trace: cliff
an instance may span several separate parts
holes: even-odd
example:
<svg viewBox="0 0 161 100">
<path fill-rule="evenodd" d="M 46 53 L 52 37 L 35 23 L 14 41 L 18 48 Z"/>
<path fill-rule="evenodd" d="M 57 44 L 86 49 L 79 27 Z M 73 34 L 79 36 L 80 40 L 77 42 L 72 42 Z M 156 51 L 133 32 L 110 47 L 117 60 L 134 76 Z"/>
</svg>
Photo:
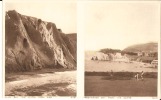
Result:
<svg viewBox="0 0 161 100">
<path fill-rule="evenodd" d="M 47 22 L 40 19 L 28 16 L 22 15 L 17 12 L 13 10 L 11 11 L 6 12 L 5 19 L 5 70 L 6 72 L 10 72 L 29 71 L 36 70 L 48 67 L 53 68 L 69 68 L 71 69 L 76 68 L 76 46 L 72 44 L 75 42 L 68 37 L 68 36 L 58 29 L 57 28 L 55 24 L 51 22 Z"/>
</svg>

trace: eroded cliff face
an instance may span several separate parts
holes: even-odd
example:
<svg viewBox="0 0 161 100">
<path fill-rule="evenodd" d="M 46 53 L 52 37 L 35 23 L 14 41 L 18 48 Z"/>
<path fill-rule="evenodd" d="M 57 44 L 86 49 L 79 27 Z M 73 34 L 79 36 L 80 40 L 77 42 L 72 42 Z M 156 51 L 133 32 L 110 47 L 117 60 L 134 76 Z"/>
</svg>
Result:
<svg viewBox="0 0 161 100">
<path fill-rule="evenodd" d="M 73 41 L 67 37 L 67 35 L 63 33 L 59 30 L 57 29 L 55 24 L 50 22 L 45 22 L 40 19 L 19 14 L 19 13 L 14 10 L 6 12 L 5 21 L 5 68 L 6 72 L 7 72 L 30 71 L 44 68 L 45 67 L 62 68 L 60 67 L 67 68 L 76 68 L 76 48 L 73 44 Z"/>
</svg>

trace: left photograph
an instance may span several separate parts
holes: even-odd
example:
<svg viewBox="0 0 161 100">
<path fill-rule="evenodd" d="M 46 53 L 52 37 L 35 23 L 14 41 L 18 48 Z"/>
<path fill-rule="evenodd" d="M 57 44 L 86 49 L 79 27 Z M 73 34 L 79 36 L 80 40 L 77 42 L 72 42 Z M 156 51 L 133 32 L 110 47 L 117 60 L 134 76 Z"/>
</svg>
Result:
<svg viewBox="0 0 161 100">
<path fill-rule="evenodd" d="M 5 55 L 4 62 L 5 60 L 4 73 L 5 81 L 4 88 L 4 92 L 5 96 L 76 96 L 76 90 L 77 56 L 76 58 L 77 52 L 77 46 L 76 13 L 76 2 L 67 2 L 63 1 L 61 2 L 52 1 L 48 2 L 28 2 L 30 1 L 22 2 L 13 2 L 5 1 L 3 7 L 4 5 L 4 31 L 5 39 L 4 37 L 5 47 Z"/>
</svg>

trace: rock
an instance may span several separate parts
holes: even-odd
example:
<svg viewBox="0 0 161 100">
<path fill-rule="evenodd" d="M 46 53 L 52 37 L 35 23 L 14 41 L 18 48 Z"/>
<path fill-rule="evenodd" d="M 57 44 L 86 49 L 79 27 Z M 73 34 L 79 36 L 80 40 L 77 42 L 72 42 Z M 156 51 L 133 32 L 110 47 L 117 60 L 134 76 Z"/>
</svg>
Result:
<svg viewBox="0 0 161 100">
<path fill-rule="evenodd" d="M 45 22 L 40 19 L 19 14 L 19 13 L 14 10 L 6 12 L 5 27 L 5 71 L 8 72 L 30 71 L 41 69 L 46 67 L 59 68 L 75 68 L 76 66 L 76 46 L 72 43 L 76 41 L 73 41 L 65 34 L 61 31 L 57 29 L 55 24 L 50 22 Z"/>
</svg>

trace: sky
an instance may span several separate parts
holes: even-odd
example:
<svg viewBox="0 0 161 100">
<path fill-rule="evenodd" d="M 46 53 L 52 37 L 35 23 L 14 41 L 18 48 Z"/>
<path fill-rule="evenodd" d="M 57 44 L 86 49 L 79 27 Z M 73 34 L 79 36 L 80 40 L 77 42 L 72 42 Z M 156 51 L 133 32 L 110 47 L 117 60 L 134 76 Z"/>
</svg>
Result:
<svg viewBox="0 0 161 100">
<path fill-rule="evenodd" d="M 52 22 L 56 24 L 57 28 L 61 28 L 64 33 L 75 33 L 77 32 L 76 21 L 77 23 L 77 18 L 76 13 L 77 15 L 76 8 L 76 2 L 72 1 L 68 2 L 62 1 L 61 2 L 55 1 L 54 0 L 50 1 L 45 0 L 45 2 L 31 2 L 31 0 L 26 0 L 28 1 L 24 2 L 21 0 L 22 1 L 12 2 L 14 1 L 9 1 L 5 3 L 5 11 L 11 10 L 15 10 L 21 14 L 30 16 L 40 18 L 45 21 Z"/>
<path fill-rule="evenodd" d="M 84 11 L 84 28 L 85 46 L 85 50 L 99 50 L 105 48 L 120 49 L 122 50 L 127 47 L 133 45 L 143 43 L 153 42 L 157 42 L 159 41 L 160 27 L 160 7 L 159 3 L 145 2 L 139 3 L 135 2 L 127 2 L 129 3 L 123 2 L 119 3 L 115 2 L 116 3 L 100 2 L 89 2 L 83 4 Z"/>
</svg>

